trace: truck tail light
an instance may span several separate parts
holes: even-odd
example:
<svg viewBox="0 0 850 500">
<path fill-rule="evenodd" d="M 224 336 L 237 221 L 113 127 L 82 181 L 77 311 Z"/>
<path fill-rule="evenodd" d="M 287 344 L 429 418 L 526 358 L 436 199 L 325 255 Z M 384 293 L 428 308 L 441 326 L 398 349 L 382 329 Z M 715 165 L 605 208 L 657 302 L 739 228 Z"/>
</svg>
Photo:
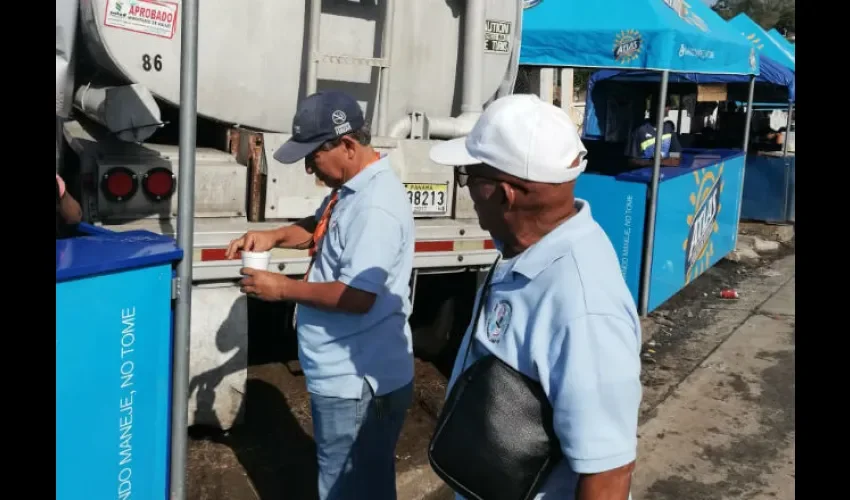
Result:
<svg viewBox="0 0 850 500">
<path fill-rule="evenodd" d="M 155 201 L 159 201 L 168 199 L 173 195 L 175 188 L 175 177 L 173 173 L 166 168 L 161 167 L 157 167 L 150 170 L 144 175 L 142 183 L 143 190 L 146 196 Z"/>
<path fill-rule="evenodd" d="M 103 176 L 101 184 L 101 188 L 105 197 L 111 201 L 116 202 L 128 201 L 136 192 L 138 188 L 138 182 L 137 175 L 129 169 L 122 167 L 116 167 L 107 171 Z"/>
</svg>

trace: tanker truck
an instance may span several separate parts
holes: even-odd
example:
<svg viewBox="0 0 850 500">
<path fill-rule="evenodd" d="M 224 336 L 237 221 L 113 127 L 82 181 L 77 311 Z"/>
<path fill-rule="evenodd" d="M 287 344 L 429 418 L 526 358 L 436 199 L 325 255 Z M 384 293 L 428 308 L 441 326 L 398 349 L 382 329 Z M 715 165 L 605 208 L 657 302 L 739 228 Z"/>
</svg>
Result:
<svg viewBox="0 0 850 500">
<path fill-rule="evenodd" d="M 199 7 L 198 117 L 191 329 L 189 424 L 215 425 L 225 430 L 237 422 L 246 386 L 248 333 L 257 323 L 238 287 L 240 261 L 224 259 L 227 243 L 247 231 L 275 228 L 313 213 L 329 190 L 299 165 L 281 165 L 272 159 L 273 152 L 290 137 L 293 114 L 300 98 L 321 90 L 342 90 L 354 96 L 363 108 L 377 149 L 391 157 L 392 164 L 406 188 L 416 221 L 414 269 L 410 278 L 415 351 L 436 356 L 450 344 L 451 333 L 465 328 L 477 284 L 497 255 L 488 234 L 479 228 L 467 189 L 456 186 L 452 170 L 431 163 L 427 154 L 433 143 L 466 134 L 488 102 L 512 92 L 518 68 L 523 0 L 204 0 Z M 82 205 L 86 221 L 116 231 L 144 229 L 174 236 L 177 212 L 179 82 L 181 41 L 181 0 L 80 0 L 74 53 L 67 73 L 73 80 L 73 114 L 60 125 L 62 140 L 61 169 Z M 305 274 L 309 259 L 307 251 L 274 249 L 269 269 L 295 277 Z M 291 328 L 291 304 L 275 304 L 274 329 Z"/>
</svg>

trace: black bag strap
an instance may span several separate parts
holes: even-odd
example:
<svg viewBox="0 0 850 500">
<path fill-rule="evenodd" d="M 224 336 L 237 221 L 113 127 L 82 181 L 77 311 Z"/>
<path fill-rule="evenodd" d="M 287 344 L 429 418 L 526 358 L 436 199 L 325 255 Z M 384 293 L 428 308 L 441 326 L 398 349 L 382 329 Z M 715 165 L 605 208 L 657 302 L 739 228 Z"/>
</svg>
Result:
<svg viewBox="0 0 850 500">
<path fill-rule="evenodd" d="M 496 258 L 489 270 L 482 287 L 477 309 L 471 320 L 468 344 L 464 356 L 459 375 L 466 370 L 466 365 L 471 348 L 475 339 L 475 334 L 478 322 L 481 316 L 489 296 L 489 290 L 493 275 L 497 265 L 500 261 L 501 255 Z"/>
</svg>

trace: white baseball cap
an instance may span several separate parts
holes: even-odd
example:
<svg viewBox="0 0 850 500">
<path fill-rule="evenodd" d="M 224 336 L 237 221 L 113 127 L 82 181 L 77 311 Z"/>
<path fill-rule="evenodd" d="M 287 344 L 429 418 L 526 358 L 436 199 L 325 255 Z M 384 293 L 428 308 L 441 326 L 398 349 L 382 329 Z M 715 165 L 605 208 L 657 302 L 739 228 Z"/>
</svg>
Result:
<svg viewBox="0 0 850 500">
<path fill-rule="evenodd" d="M 577 128 L 567 114 L 560 108 L 543 101 L 533 94 L 516 94 L 497 99 L 481 115 L 468 136 L 444 142 L 433 147 L 430 151 L 431 160 L 439 164 L 454 166 L 485 164 L 518 178 L 534 182 L 558 184 L 575 180 L 585 169 L 587 151 L 580 139 Z M 582 159 L 577 167 L 570 167 L 578 156 Z"/>
</svg>

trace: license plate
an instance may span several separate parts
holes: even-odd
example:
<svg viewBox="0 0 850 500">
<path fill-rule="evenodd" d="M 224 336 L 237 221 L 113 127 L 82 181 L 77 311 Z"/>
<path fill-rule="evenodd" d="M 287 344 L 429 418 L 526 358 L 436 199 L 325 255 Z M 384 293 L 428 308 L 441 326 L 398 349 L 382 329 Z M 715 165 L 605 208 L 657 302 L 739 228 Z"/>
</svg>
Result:
<svg viewBox="0 0 850 500">
<path fill-rule="evenodd" d="M 405 183 L 406 191 L 414 213 L 420 215 L 443 215 L 447 213 L 448 199 L 448 184 L 429 184 Z"/>
</svg>

